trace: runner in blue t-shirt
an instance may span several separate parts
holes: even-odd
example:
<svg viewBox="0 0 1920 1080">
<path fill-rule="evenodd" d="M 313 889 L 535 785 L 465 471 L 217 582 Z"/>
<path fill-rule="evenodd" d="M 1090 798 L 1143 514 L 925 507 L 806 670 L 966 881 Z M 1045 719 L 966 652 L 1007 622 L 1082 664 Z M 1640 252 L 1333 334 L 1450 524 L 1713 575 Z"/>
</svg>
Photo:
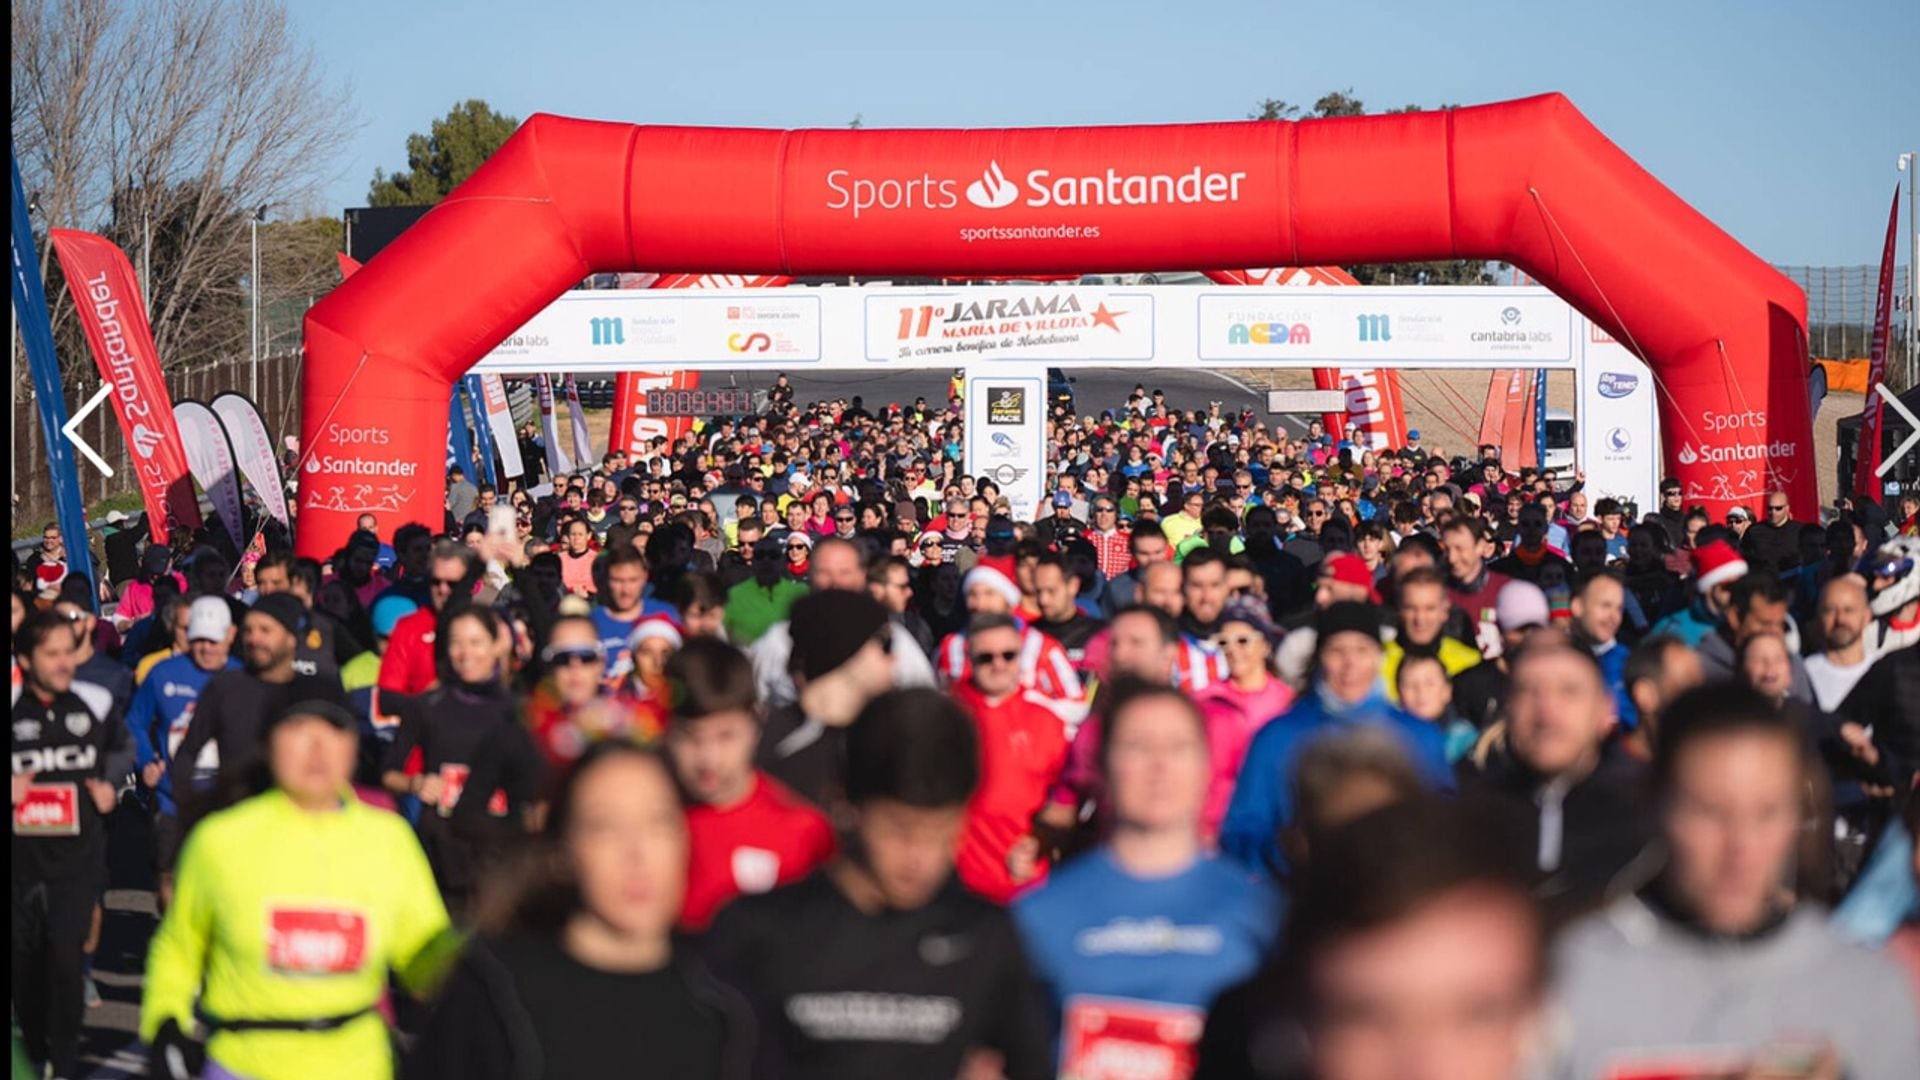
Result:
<svg viewBox="0 0 1920 1080">
<path fill-rule="evenodd" d="M 630 544 L 616 546 L 608 550 L 601 562 L 606 581 L 599 595 L 600 603 L 593 608 L 590 614 L 607 655 L 607 676 L 617 677 L 627 654 L 628 641 L 637 624 L 644 618 L 661 614 L 679 622 L 679 613 L 671 604 L 645 597 L 649 571 L 644 555 Z"/>
<path fill-rule="evenodd" d="M 1139 1060 L 1142 1054 L 1189 1062 L 1208 1006 L 1219 992 L 1253 974 L 1278 935 L 1280 907 L 1279 894 L 1234 862 L 1205 853 L 1199 832 L 1210 775 L 1206 722 L 1188 698 L 1161 686 L 1124 695 L 1113 705 L 1103 741 L 1104 763 L 1113 817 L 1112 834 L 1103 846 L 1057 869 L 1042 887 L 1018 899 L 1013 910 L 1037 977 L 1050 995 L 1060 1040 L 1060 1074 L 1095 1073 L 1102 1061 Z M 1031 837 L 1013 853 L 1017 877 L 1038 847 Z"/>
</svg>

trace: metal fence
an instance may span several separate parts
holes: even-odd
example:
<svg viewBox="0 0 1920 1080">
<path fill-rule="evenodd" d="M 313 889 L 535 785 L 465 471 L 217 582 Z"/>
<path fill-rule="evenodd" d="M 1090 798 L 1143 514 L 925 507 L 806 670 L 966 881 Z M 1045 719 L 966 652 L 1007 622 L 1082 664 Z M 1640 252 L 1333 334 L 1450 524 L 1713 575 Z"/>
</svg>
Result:
<svg viewBox="0 0 1920 1080">
<path fill-rule="evenodd" d="M 36 402 L 30 385 L 23 380 L 16 391 L 11 439 L 11 491 L 15 530 L 33 528 L 53 517 L 53 503 Z M 83 500 L 90 505 L 104 499 L 136 493 L 125 474 L 131 462 L 110 401 L 104 403 L 80 425 L 79 433 L 115 471 L 111 479 L 75 453 Z M 260 358 L 258 407 L 275 442 L 287 434 L 298 434 L 297 406 L 301 352 L 295 349 Z M 208 400 L 228 390 L 247 393 L 250 385 L 250 359 L 242 356 L 187 370 L 168 372 L 165 379 L 173 401 Z M 99 388 L 99 378 L 91 372 L 84 381 L 70 381 L 64 388 L 69 416 Z"/>
<path fill-rule="evenodd" d="M 1813 357 L 1827 359 L 1856 359 L 1870 356 L 1873 323 L 1876 313 L 1879 267 L 1873 266 L 1813 267 L 1778 266 L 1779 270 L 1802 288 L 1807 295 L 1809 344 Z M 1894 310 L 1889 345 L 1889 376 L 1903 381 L 1910 377 L 1903 328 L 1914 315 L 1910 309 L 1912 302 L 1911 265 L 1894 269 Z"/>
</svg>

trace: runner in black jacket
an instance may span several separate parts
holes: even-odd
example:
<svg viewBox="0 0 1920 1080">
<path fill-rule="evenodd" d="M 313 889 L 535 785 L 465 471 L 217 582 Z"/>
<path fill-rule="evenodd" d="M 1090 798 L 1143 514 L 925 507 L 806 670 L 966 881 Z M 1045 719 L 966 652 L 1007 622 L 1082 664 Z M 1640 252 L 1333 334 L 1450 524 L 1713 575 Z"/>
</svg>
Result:
<svg viewBox="0 0 1920 1080">
<path fill-rule="evenodd" d="M 115 780 L 131 770 L 134 756 L 123 724 L 108 724 L 71 690 L 75 663 L 73 636 L 68 621 L 49 613 L 32 616 L 20 626 L 13 639 L 24 679 L 12 706 L 11 777 L 12 839 L 12 999 L 27 1049 L 35 1061 L 51 1063 L 56 1076 L 75 1076 L 84 1008 L 83 954 L 94 906 L 106 881 L 106 816 L 116 804 Z"/>
<path fill-rule="evenodd" d="M 847 796 L 855 823 L 840 858 L 801 882 L 763 895 L 745 897 L 722 910 L 705 944 L 717 972 L 752 999 L 761 1029 L 758 1075 L 783 1078 L 950 1077 L 979 1050 L 996 1053 L 1010 1080 L 1052 1075 L 1050 1038 L 1019 938 L 1006 911 L 967 891 L 952 875 L 952 846 L 979 774 L 971 722 L 948 697 L 929 690 L 894 691 L 873 701 L 847 731 Z"/>
</svg>

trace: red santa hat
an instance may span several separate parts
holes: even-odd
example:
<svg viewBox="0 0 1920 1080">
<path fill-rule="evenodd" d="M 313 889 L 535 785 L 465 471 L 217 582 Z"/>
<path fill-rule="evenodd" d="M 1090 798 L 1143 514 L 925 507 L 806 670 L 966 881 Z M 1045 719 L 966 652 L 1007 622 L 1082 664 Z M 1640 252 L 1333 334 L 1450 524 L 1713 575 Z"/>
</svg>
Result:
<svg viewBox="0 0 1920 1080">
<path fill-rule="evenodd" d="M 630 634 L 627 642 L 629 649 L 635 648 L 644 641 L 655 639 L 665 640 L 677 651 L 683 644 L 683 637 L 680 628 L 670 617 L 663 615 L 652 615 L 639 620 Z"/>
<path fill-rule="evenodd" d="M 1022 594 L 1014 579 L 1012 567 L 1002 567 L 1001 562 L 1011 562 L 1010 559 L 998 559 L 989 557 L 983 559 L 967 572 L 962 584 L 962 597 L 977 585 L 985 585 L 1000 593 L 1011 607 L 1017 608 L 1022 603 Z"/>
<path fill-rule="evenodd" d="M 1692 562 L 1696 576 L 1696 586 L 1700 594 L 1704 596 L 1717 586 L 1737 580 L 1749 573 L 1749 565 L 1731 545 L 1722 540 L 1716 540 L 1693 551 Z"/>
</svg>

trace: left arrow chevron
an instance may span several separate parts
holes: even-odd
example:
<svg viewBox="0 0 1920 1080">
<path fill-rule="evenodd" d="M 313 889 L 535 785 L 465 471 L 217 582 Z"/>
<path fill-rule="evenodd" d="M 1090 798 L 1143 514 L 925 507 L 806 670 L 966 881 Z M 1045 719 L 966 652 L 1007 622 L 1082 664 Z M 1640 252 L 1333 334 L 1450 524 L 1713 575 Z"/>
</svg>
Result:
<svg viewBox="0 0 1920 1080">
<path fill-rule="evenodd" d="M 78 409 L 61 429 L 61 434 L 106 477 L 114 476 L 114 469 L 96 453 L 78 432 L 78 425 L 105 401 L 112 391 L 111 385 L 103 383 L 99 390 L 83 405 Z"/>
</svg>

